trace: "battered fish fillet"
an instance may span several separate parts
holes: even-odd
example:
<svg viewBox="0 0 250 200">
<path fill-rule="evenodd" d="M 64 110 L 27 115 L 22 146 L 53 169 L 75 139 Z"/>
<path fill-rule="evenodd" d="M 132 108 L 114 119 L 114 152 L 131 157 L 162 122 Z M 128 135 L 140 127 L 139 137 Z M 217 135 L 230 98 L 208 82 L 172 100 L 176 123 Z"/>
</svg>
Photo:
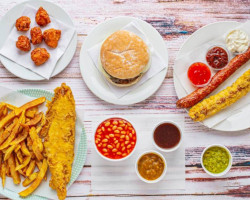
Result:
<svg viewBox="0 0 250 200">
<path fill-rule="evenodd" d="M 237 101 L 247 94 L 250 90 L 250 69 L 249 69 L 230 86 L 223 90 L 217 94 L 206 99 L 192 107 L 189 112 L 189 116 L 195 121 L 202 121 L 207 118 L 215 114 L 236 102 Z"/>
<path fill-rule="evenodd" d="M 56 190 L 58 198 L 61 200 L 65 199 L 67 193 L 66 186 L 70 180 L 73 160 L 74 160 L 74 152 L 75 130 L 76 113 L 75 108 L 75 101 L 71 90 L 64 82 L 62 85 L 54 90 L 55 94 L 51 102 L 47 104 L 48 109 L 46 113 L 46 124 L 43 131 L 47 132 L 45 139 L 44 145 L 49 167 L 50 171 L 52 175 L 50 182 L 50 187 Z"/>
</svg>

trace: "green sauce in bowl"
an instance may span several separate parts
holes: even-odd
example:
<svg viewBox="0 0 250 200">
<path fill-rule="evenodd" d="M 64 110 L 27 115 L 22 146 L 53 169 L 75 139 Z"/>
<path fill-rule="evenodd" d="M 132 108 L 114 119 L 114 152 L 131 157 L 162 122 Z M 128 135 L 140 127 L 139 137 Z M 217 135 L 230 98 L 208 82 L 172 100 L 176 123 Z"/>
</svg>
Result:
<svg viewBox="0 0 250 200">
<path fill-rule="evenodd" d="M 210 172 L 216 174 L 220 173 L 226 170 L 229 164 L 230 158 L 229 154 L 224 148 L 218 147 L 212 147 L 208 149 L 204 153 L 202 161 L 205 168 Z"/>
</svg>

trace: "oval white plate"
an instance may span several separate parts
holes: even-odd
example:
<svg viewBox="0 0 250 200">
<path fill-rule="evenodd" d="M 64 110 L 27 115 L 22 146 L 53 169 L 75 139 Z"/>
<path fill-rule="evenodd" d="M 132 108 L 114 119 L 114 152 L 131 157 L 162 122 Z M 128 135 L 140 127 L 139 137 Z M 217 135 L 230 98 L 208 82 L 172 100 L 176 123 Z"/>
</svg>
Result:
<svg viewBox="0 0 250 200">
<path fill-rule="evenodd" d="M 117 17 L 106 21 L 96 26 L 92 31 L 86 38 L 83 43 L 80 54 L 80 67 L 82 76 L 86 84 L 91 91 L 97 96 L 105 101 L 113 104 L 122 105 L 128 105 L 132 104 L 137 103 L 146 99 L 152 95 L 159 88 L 163 81 L 166 75 L 168 67 L 146 82 L 137 88 L 133 90 L 121 98 L 117 98 L 111 91 L 108 86 L 103 77 L 96 68 L 93 63 L 87 52 L 88 49 L 92 47 L 96 44 L 104 40 L 107 36 L 120 29 L 132 21 L 137 21 L 140 26 L 152 45 L 158 52 L 168 64 L 168 52 L 164 41 L 161 36 L 156 29 L 149 24 L 142 20 L 131 17 Z"/>
<path fill-rule="evenodd" d="M 0 37 L 0 48 L 1 48 L 9 34 L 17 18 L 19 18 L 22 12 L 24 6 L 27 2 L 37 8 L 41 6 L 45 8 L 51 16 L 61 20 L 65 23 L 69 25 L 74 26 L 73 22 L 67 13 L 61 8 L 53 3 L 41 0 L 31 0 L 19 4 L 15 6 L 11 9 L 4 15 L 0 21 L 1 32 Z M 2 63 L 10 72 L 19 77 L 23 79 L 30 80 L 44 80 L 45 78 L 19 65 L 5 57 L 0 54 L 0 59 Z M 62 56 L 58 61 L 55 68 L 54 72 L 52 73 L 52 77 L 56 75 L 65 69 L 73 57 L 76 49 L 77 43 L 77 33 L 75 33 L 68 47 L 65 52 Z"/>
<path fill-rule="evenodd" d="M 194 49 L 196 48 L 203 43 L 210 40 L 214 37 L 218 37 L 222 35 L 226 32 L 240 25 L 240 23 L 238 22 L 229 21 L 227 22 L 219 22 L 210 24 L 203 27 L 198 30 L 191 35 L 185 42 L 179 51 L 179 52 L 176 59 L 177 59 L 187 53 L 190 49 Z M 212 128 L 213 129 L 223 131 L 237 131 L 246 129 L 250 127 L 249 121 L 240 116 L 247 116 L 244 114 L 240 113 L 239 113 L 223 121 Z M 174 82 L 175 88 L 178 98 L 182 98 L 181 93 L 182 95 L 184 90 L 174 72 Z M 249 109 L 247 109 L 243 112 L 245 113 L 249 112 Z M 228 120 L 232 121 L 230 122 L 230 124 Z"/>
</svg>

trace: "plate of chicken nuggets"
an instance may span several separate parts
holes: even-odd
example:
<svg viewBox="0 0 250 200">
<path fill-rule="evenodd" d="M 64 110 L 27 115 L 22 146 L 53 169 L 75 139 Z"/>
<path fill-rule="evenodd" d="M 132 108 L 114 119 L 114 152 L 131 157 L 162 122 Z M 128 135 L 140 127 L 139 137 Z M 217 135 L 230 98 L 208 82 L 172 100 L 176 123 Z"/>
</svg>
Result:
<svg viewBox="0 0 250 200">
<path fill-rule="evenodd" d="M 53 19 L 52 18 L 62 21 L 67 25 L 71 27 L 74 27 L 73 21 L 65 11 L 57 5 L 46 1 L 39 0 L 37 1 L 29 1 L 18 4 L 8 11 L 2 18 L 0 22 L 1 29 L 2 31 L 0 43 L 0 49 L 2 48 L 14 26 L 14 28 L 19 35 L 13 43 L 15 43 L 16 50 L 20 52 L 20 55 L 29 55 L 30 62 L 31 62 L 38 68 L 42 68 L 45 64 L 50 62 L 50 60 L 55 59 L 51 51 L 57 48 L 60 43 L 64 39 L 60 36 L 63 34 L 59 28 L 47 28 Z M 47 78 L 38 73 L 35 72 L 18 64 L 12 59 L 10 59 L 0 54 L 0 59 L 3 65 L 13 74 L 23 79 L 30 80 L 43 80 Z M 76 49 L 77 41 L 77 35 L 75 31 L 65 51 L 56 64 L 54 69 L 50 76 L 53 77 L 65 69 L 73 57 Z M 37 9 L 34 19 L 27 16 L 22 15 L 23 10 L 27 4 Z M 35 22 L 35 25 L 31 25 L 31 21 Z"/>
</svg>

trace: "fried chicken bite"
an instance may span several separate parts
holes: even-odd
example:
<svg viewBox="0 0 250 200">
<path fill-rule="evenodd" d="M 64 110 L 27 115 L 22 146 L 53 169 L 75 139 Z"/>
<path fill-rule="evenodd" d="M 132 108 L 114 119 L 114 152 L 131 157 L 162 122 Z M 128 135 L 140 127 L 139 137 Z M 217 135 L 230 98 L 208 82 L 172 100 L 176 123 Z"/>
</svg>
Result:
<svg viewBox="0 0 250 200">
<path fill-rule="evenodd" d="M 41 31 L 40 27 L 35 27 L 31 29 L 30 33 L 31 37 L 31 41 L 33 45 L 39 44 L 42 43 L 43 39 L 42 31 Z"/>
<path fill-rule="evenodd" d="M 27 31 L 29 30 L 31 21 L 29 17 L 25 16 L 22 16 L 16 20 L 16 25 L 15 25 L 18 31 Z"/>
<path fill-rule="evenodd" d="M 16 47 L 22 51 L 29 51 L 31 48 L 30 41 L 28 37 L 23 35 L 22 35 L 18 37 L 18 41 L 16 43 Z"/>
<path fill-rule="evenodd" d="M 45 42 L 49 47 L 56 48 L 58 44 L 58 42 L 61 36 L 61 30 L 57 30 L 52 28 L 51 29 L 45 30 L 43 34 L 43 37 Z"/>
<path fill-rule="evenodd" d="M 35 64 L 36 65 L 38 66 L 44 64 L 50 57 L 50 55 L 45 48 L 35 48 L 31 53 L 31 58 Z"/>
<path fill-rule="evenodd" d="M 44 7 L 40 7 L 37 12 L 36 15 L 35 19 L 38 25 L 43 26 L 45 26 L 51 22 L 50 18 L 46 10 L 44 9 L 42 8 Z"/>
</svg>

